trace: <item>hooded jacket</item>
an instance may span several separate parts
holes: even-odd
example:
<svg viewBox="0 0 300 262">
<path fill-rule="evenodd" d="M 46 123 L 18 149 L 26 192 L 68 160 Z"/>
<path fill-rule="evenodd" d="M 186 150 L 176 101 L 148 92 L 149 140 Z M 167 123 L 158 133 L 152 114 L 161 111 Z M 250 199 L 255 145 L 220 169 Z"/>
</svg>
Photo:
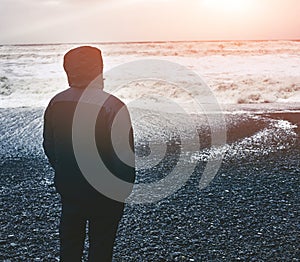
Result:
<svg viewBox="0 0 300 262">
<path fill-rule="evenodd" d="M 102 91 L 100 82 L 91 83 L 95 78 L 100 75 L 102 80 L 102 71 L 103 67 L 100 49 L 89 47 L 82 47 L 70 51 L 65 55 L 64 62 L 65 71 L 67 72 L 70 88 L 56 95 L 50 102 L 45 112 L 44 117 L 43 146 L 50 163 L 55 171 L 55 176 L 54 180 L 57 191 L 62 197 L 77 201 L 85 202 L 94 201 L 110 201 L 107 197 L 103 195 L 99 192 L 86 180 L 79 167 L 75 156 L 72 137 L 74 116 L 76 109 L 81 103 L 85 104 L 87 110 L 97 110 L 97 114 L 94 137 L 99 155 L 106 166 L 112 174 L 127 182 L 133 183 L 135 179 L 135 168 L 124 163 L 118 156 L 114 149 L 111 135 L 112 127 L 118 113 L 122 110 L 122 122 L 130 126 L 130 131 L 126 130 L 118 132 L 120 139 L 128 140 L 131 150 L 134 151 L 134 147 L 133 132 L 129 113 L 124 103 L 114 96 Z M 94 85 L 90 90 L 92 97 L 97 97 L 106 101 L 101 106 L 96 103 L 87 101 L 81 101 L 82 96 L 89 85 Z M 80 142 L 84 144 L 86 138 L 83 136 Z M 83 152 L 88 159 L 89 152 Z M 128 190 L 126 198 L 132 190 Z M 102 170 L 99 170 L 100 177 Z M 83 131 L 86 126 L 82 126 Z M 87 113 L 86 117 L 90 117 Z"/>
</svg>

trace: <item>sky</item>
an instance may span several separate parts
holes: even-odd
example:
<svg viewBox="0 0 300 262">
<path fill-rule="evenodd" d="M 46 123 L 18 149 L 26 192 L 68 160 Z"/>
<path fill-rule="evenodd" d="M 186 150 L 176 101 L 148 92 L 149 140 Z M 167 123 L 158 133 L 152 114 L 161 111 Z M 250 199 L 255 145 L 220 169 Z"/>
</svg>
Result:
<svg viewBox="0 0 300 262">
<path fill-rule="evenodd" d="M 27 44 L 50 43 L 80 43 L 136 41 L 174 41 L 197 40 L 262 40 L 285 39 L 300 39 L 300 0 L 0 0 L 0 44 Z"/>
</svg>

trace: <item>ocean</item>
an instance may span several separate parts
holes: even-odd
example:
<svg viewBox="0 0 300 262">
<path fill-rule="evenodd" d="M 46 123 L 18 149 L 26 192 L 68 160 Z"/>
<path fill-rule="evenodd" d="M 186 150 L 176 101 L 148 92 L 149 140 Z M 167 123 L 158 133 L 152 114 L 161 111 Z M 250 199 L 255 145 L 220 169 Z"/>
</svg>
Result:
<svg viewBox="0 0 300 262">
<path fill-rule="evenodd" d="M 112 43 L 92 44 L 102 50 L 104 61 L 104 73 L 115 67 L 132 61 L 144 59 L 159 59 L 166 60 L 180 64 L 200 75 L 212 90 L 221 104 L 276 103 L 285 103 L 300 102 L 300 78 L 299 74 L 300 68 L 300 41 L 229 41 L 227 42 L 165 42 L 143 43 Z M 22 45 L 0 46 L 0 107 L 45 106 L 51 97 L 56 93 L 68 87 L 62 65 L 63 61 L 63 55 L 70 49 L 79 45 L 73 44 L 59 44 L 55 45 Z"/>
<path fill-rule="evenodd" d="M 300 237 L 300 186 L 300 142 L 300 41 L 214 41 L 210 42 L 154 42 L 132 43 L 99 43 L 89 44 L 101 49 L 104 61 L 105 90 L 117 96 L 128 105 L 134 128 L 137 174 L 137 185 L 155 185 L 145 196 L 142 189 L 133 192 L 120 225 L 114 251 L 114 261 L 226 261 L 230 260 L 257 261 L 298 261 Z M 63 70 L 63 54 L 79 44 L 51 44 L 47 45 L 0 45 L 0 101 L 1 139 L 0 154 L 1 194 L 4 200 L 1 205 L 3 234 L 0 240 L 0 258 L 5 261 L 54 260 L 58 257 L 59 200 L 53 185 L 53 171 L 45 158 L 41 144 L 42 140 L 43 114 L 46 106 L 55 94 L 68 88 L 67 79 Z"/>
</svg>

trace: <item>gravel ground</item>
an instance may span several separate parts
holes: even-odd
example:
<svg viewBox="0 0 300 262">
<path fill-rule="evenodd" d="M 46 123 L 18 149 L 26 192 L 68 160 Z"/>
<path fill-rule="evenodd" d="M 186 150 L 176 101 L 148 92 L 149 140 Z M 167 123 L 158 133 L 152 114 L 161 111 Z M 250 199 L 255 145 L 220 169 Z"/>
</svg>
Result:
<svg viewBox="0 0 300 262">
<path fill-rule="evenodd" d="M 300 253 L 300 193 L 299 160 L 300 146 L 299 141 L 292 147 L 263 156 L 238 159 L 231 158 L 225 161 L 212 183 L 206 188 L 200 191 L 197 186 L 205 163 L 199 162 L 193 174 L 185 186 L 171 196 L 155 204 L 135 205 L 127 205 L 123 218 L 120 224 L 114 248 L 114 261 L 272 261 L 299 261 Z M 2 154 L 0 159 L 1 199 L 0 206 L 1 216 L 0 261 L 58 261 L 59 249 L 58 227 L 60 212 L 60 203 L 52 182 L 53 172 L 43 155 L 39 153 L 25 155 L 20 147 L 19 154 Z M 155 172 L 144 171 L 136 175 L 140 178 L 155 176 Z M 8 150 L 7 144 L 2 143 L 2 150 Z M 159 173 L 165 170 L 158 169 Z M 7 139 L 5 143 L 11 143 Z"/>
<path fill-rule="evenodd" d="M 186 185 L 174 195 L 155 204 L 127 206 L 120 226 L 114 249 L 114 261 L 227 261 L 231 260 L 256 261 L 299 261 L 300 225 L 300 195 L 299 188 L 300 184 L 298 150 L 279 155 L 270 156 L 266 159 L 248 162 L 224 165 L 209 187 L 201 191 L 197 190 L 197 185 L 201 171 L 201 163 Z M 1 207 L 1 259 L 5 261 L 55 261 L 58 257 L 58 228 L 60 207 L 59 200 L 52 185 L 49 181 L 53 174 L 46 162 L 39 159 L 22 158 L 8 160 L 1 164 L 1 192 L 2 196 Z"/>
</svg>

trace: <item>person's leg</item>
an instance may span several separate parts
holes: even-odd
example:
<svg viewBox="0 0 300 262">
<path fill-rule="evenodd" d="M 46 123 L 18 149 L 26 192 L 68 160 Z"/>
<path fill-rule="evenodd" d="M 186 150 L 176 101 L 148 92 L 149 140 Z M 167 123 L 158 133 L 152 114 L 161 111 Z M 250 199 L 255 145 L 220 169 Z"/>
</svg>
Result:
<svg viewBox="0 0 300 262">
<path fill-rule="evenodd" d="M 89 220 L 89 226 L 88 230 L 89 234 L 89 254 L 88 261 L 91 262 L 99 262 L 97 261 L 106 262 L 112 262 L 112 255 L 113 247 L 118 227 L 121 218 L 123 213 L 123 208 L 111 216 L 107 216 L 100 215 L 91 217 Z"/>
<path fill-rule="evenodd" d="M 60 261 L 65 262 L 81 262 L 82 255 L 84 246 L 84 242 L 86 230 L 86 217 L 82 213 L 80 208 L 74 203 L 70 202 L 62 201 L 62 212 L 60 224 Z"/>
</svg>

